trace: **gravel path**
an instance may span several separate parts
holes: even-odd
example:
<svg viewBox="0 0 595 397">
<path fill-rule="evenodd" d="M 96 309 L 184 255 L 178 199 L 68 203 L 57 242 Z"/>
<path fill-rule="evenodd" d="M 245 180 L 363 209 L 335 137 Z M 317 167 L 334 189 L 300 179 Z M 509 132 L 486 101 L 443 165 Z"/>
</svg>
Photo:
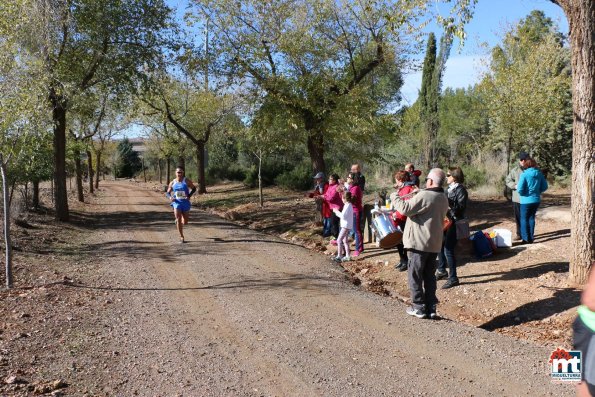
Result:
<svg viewBox="0 0 595 397">
<path fill-rule="evenodd" d="M 277 238 L 239 227 L 206 213 L 193 211 L 186 232 L 188 243 L 179 245 L 172 215 L 161 194 L 135 189 L 131 183 L 105 182 L 100 200 L 89 215 L 94 229 L 88 249 L 101 264 L 102 274 L 76 283 L 76 288 L 87 288 L 104 293 L 106 310 L 89 315 L 96 321 L 93 334 L 85 337 L 101 341 L 101 347 L 87 363 L 77 363 L 84 371 L 93 372 L 96 382 L 88 387 L 91 392 L 109 395 L 210 396 L 393 396 L 397 395 L 464 396 L 575 395 L 573 386 L 552 384 L 548 374 L 549 349 L 448 321 L 421 320 L 407 316 L 403 303 L 365 292 L 352 285 L 340 268 L 323 256 Z M 98 368 L 98 362 L 109 363 Z"/>
</svg>

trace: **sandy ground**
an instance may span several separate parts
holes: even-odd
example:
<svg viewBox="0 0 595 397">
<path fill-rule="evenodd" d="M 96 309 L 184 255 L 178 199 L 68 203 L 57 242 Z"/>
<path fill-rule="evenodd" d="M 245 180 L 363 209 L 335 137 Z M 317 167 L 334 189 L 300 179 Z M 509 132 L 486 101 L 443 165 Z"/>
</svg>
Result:
<svg viewBox="0 0 595 397">
<path fill-rule="evenodd" d="M 421 320 L 405 315 L 405 303 L 354 284 L 354 277 L 315 249 L 307 249 L 286 234 L 284 239 L 242 226 L 196 209 L 186 230 L 187 243 L 179 245 L 172 215 L 161 193 L 131 182 L 106 182 L 90 202 L 73 212 L 73 226 L 31 219 L 19 247 L 15 261 L 16 289 L 1 292 L 0 369 L 4 382 L 0 387 L 1 395 L 173 396 L 404 395 L 573 395 L 573 386 L 552 384 L 546 367 L 552 348 L 461 323 L 448 314 L 441 320 Z M 382 271 L 375 272 L 371 266 L 366 273 L 397 272 L 382 264 Z M 376 257 L 356 262 L 374 264 Z M 362 278 L 364 285 L 372 279 Z"/>
</svg>

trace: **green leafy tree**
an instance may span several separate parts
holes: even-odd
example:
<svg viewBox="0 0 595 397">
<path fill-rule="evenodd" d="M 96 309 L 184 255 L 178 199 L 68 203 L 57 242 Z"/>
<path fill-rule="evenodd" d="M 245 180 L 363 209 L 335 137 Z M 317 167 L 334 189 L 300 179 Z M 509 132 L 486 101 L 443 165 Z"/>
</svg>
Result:
<svg viewBox="0 0 595 397">
<path fill-rule="evenodd" d="M 160 115 L 171 124 L 194 145 L 197 162 L 197 172 L 198 178 L 197 183 L 199 195 L 206 193 L 205 174 L 205 149 L 211 135 L 226 128 L 226 123 L 235 110 L 236 104 L 234 96 L 230 94 L 219 95 L 214 90 L 206 90 L 194 81 L 185 82 L 166 75 L 163 75 L 155 81 L 150 91 L 143 96 L 142 100 L 147 107 Z"/>
<path fill-rule="evenodd" d="M 20 168 L 28 158 L 38 158 L 43 154 L 39 147 L 33 144 L 36 139 L 43 140 L 43 133 L 49 126 L 42 100 L 44 92 L 43 88 L 46 81 L 41 73 L 41 65 L 35 55 L 20 45 L 23 37 L 32 38 L 27 34 L 33 31 L 34 25 L 27 15 L 33 4 L 27 0 L 10 0 L 0 4 L 0 173 L 2 181 L 3 203 L 3 222 L 6 280 L 6 287 L 11 288 L 13 283 L 12 268 L 12 250 L 10 228 L 10 206 L 9 187 L 18 180 L 25 181 L 29 170 Z"/>
<path fill-rule="evenodd" d="M 126 178 L 130 178 L 140 171 L 142 167 L 141 161 L 137 152 L 133 150 L 133 147 L 128 138 L 124 138 L 117 146 L 118 160 L 116 171 L 116 177 Z"/>
<path fill-rule="evenodd" d="M 258 98 L 266 96 L 275 101 L 292 114 L 285 129 L 291 128 L 292 121 L 297 128 L 294 133 L 306 144 L 313 169 L 326 171 L 324 154 L 327 146 L 338 141 L 352 140 L 361 144 L 374 133 L 374 114 L 395 100 L 402 81 L 398 66 L 401 62 L 397 49 L 403 44 L 396 29 L 390 29 L 399 22 L 387 20 L 395 4 L 370 1 L 338 3 L 330 0 L 306 1 L 285 0 L 274 2 L 248 1 L 244 2 L 196 0 L 198 21 L 205 15 L 211 23 L 220 41 L 219 52 L 227 62 L 229 72 L 237 81 L 255 89 L 254 96 Z"/>
<path fill-rule="evenodd" d="M 531 153 L 545 170 L 560 175 L 570 169 L 572 147 L 568 143 L 572 139 L 571 122 L 571 87 L 570 56 L 569 49 L 563 46 L 563 36 L 556 30 L 552 20 L 548 18 L 540 11 L 534 11 L 504 36 L 503 44 L 493 48 L 489 72 L 480 85 L 489 113 L 492 133 L 486 139 L 487 147 L 504 149 L 510 155 L 517 150 L 530 148 Z"/>
<path fill-rule="evenodd" d="M 23 36 L 22 45 L 32 49 L 44 63 L 45 75 L 47 79 L 47 97 L 51 107 L 54 126 L 54 187 L 56 218 L 65 222 L 69 218 L 66 183 L 66 143 L 67 113 L 80 94 L 88 91 L 100 83 L 121 90 L 132 89 L 138 80 L 143 78 L 144 71 L 155 67 L 161 56 L 164 44 L 169 42 L 167 34 L 171 25 L 169 18 L 170 10 L 163 0 L 137 0 L 124 2 L 116 0 L 87 0 L 75 1 L 60 0 L 56 1 L 38 1 L 26 14 L 35 28 Z"/>
</svg>

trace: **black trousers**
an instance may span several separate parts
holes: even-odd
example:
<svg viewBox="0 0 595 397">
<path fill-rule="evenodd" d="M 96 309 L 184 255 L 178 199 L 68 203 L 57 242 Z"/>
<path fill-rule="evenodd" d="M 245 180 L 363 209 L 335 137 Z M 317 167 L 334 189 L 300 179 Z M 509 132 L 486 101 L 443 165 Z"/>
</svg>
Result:
<svg viewBox="0 0 595 397">
<path fill-rule="evenodd" d="M 521 229 L 520 224 L 521 220 L 520 211 L 520 203 L 514 202 L 513 203 L 513 213 L 515 218 L 516 226 L 516 236 L 520 238 L 521 236 Z"/>
</svg>

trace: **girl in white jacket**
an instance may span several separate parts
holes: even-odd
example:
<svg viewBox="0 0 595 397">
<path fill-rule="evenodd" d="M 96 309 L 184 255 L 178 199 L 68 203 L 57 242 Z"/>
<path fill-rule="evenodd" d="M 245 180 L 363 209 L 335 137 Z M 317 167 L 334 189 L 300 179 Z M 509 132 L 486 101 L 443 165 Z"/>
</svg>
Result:
<svg viewBox="0 0 595 397">
<path fill-rule="evenodd" d="M 337 255 L 333 260 L 339 262 L 343 262 L 350 261 L 350 255 L 348 237 L 350 232 L 353 228 L 353 208 L 351 202 L 352 196 L 350 192 L 346 191 L 343 195 L 342 199 L 344 203 L 343 210 L 333 209 L 334 212 L 340 220 L 340 232 L 337 241 L 337 246 L 338 250 Z M 342 257 L 342 249 L 343 247 L 345 256 Z"/>
</svg>

